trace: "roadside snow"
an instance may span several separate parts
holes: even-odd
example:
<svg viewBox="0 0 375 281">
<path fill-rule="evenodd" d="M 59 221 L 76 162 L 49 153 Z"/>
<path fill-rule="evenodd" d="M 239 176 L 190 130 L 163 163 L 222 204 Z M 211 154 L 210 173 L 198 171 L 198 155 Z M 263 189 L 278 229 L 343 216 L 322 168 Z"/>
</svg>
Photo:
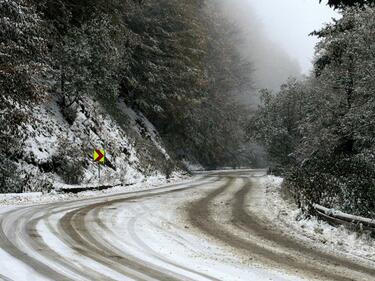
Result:
<svg viewBox="0 0 375 281">
<path fill-rule="evenodd" d="M 265 196 L 263 202 L 264 206 L 263 210 L 265 215 L 271 220 L 288 233 L 296 238 L 312 244 L 329 252 L 340 252 L 348 256 L 356 259 L 360 258 L 367 262 L 375 263 L 375 241 L 368 232 L 359 233 L 349 230 L 343 226 L 335 227 L 314 217 L 312 218 L 305 218 L 295 204 L 288 200 L 283 199 L 281 190 L 282 178 L 271 176 L 266 176 L 257 180 L 265 189 Z"/>
<path fill-rule="evenodd" d="M 4 207 L 2 206 L 17 205 L 27 205 L 49 203 L 96 197 L 103 195 L 138 191 L 150 189 L 157 187 L 164 184 L 173 184 L 188 180 L 188 176 L 178 173 L 174 173 L 171 178 L 167 180 L 163 175 L 156 173 L 146 178 L 142 181 L 137 183 L 125 186 L 117 186 L 107 189 L 99 191 L 97 190 L 85 191 L 74 194 L 75 193 L 59 193 L 55 191 L 48 193 L 36 192 L 20 193 L 0 194 L 0 213 Z"/>
</svg>

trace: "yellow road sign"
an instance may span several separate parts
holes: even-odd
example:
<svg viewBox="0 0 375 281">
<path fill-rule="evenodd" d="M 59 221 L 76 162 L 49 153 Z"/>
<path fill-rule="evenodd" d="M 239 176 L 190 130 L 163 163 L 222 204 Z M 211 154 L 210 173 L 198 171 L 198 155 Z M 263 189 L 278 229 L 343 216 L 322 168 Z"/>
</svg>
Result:
<svg viewBox="0 0 375 281">
<path fill-rule="evenodd" d="M 103 149 L 95 149 L 94 152 L 94 161 L 100 163 L 100 164 L 104 164 L 105 160 L 105 150 Z"/>
</svg>

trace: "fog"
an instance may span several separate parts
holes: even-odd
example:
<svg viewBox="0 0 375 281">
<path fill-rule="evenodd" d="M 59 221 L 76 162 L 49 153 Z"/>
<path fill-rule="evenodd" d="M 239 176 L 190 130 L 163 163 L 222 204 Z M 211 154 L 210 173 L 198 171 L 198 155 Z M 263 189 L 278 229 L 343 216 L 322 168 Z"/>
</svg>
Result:
<svg viewBox="0 0 375 281">
<path fill-rule="evenodd" d="M 267 88 L 275 90 L 291 76 L 298 77 L 309 72 L 312 67 L 311 61 L 313 57 L 316 38 L 307 35 L 312 31 L 321 27 L 325 22 L 329 22 L 333 16 L 337 16 L 337 14 L 327 6 L 320 4 L 318 0 L 287 0 L 283 1 L 271 0 L 220 0 L 220 5 L 225 16 L 229 22 L 238 27 L 240 40 L 237 45 L 241 54 L 253 63 L 254 73 L 253 72 L 254 85 L 256 89 L 263 88 Z"/>
</svg>

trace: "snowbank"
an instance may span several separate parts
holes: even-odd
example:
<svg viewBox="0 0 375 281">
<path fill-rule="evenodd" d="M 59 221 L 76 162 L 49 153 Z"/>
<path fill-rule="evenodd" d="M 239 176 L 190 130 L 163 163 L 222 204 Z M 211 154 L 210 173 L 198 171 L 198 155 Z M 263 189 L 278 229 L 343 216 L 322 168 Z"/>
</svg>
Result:
<svg viewBox="0 0 375 281">
<path fill-rule="evenodd" d="M 287 233 L 297 239 L 310 243 L 313 247 L 317 247 L 326 251 L 333 251 L 336 253 L 340 252 L 345 255 L 357 259 L 361 259 L 365 262 L 375 262 L 375 240 L 371 238 L 370 233 L 365 231 L 361 233 L 352 231 L 343 226 L 336 227 L 329 224 L 314 217 L 310 218 L 305 218 L 295 204 L 287 199 L 283 199 L 281 189 L 282 178 L 271 176 L 267 176 L 258 180 L 261 185 L 265 188 L 264 209 L 264 214 Z"/>
<path fill-rule="evenodd" d="M 101 190 L 90 190 L 74 193 L 61 193 L 54 190 L 48 193 L 36 192 L 6 194 L 0 194 L 0 211 L 6 207 L 4 206 L 24 205 L 39 204 L 49 203 L 65 201 L 95 197 L 103 195 L 121 193 L 140 191 L 154 188 L 164 184 L 174 184 L 180 182 L 186 181 L 190 178 L 180 173 L 174 173 L 172 177 L 167 180 L 164 175 L 155 175 L 147 177 L 144 181 L 126 186 L 122 185 L 114 186 L 110 188 Z M 76 188 L 85 188 L 86 184 L 82 186 L 76 186 Z M 66 185 L 62 185 L 59 187 L 67 187 Z"/>
</svg>

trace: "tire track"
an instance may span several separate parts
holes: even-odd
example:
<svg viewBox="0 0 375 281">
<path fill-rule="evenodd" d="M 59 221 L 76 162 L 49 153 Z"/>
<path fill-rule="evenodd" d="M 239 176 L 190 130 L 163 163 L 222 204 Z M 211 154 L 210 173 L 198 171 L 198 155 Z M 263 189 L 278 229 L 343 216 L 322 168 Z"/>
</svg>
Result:
<svg viewBox="0 0 375 281">
<path fill-rule="evenodd" d="M 0 230 L 0 247 L 9 254 L 26 264 L 33 268 L 37 272 L 42 275 L 47 276 L 54 276 L 54 280 L 63 281 L 72 280 L 64 275 L 57 271 L 52 269 L 37 259 L 31 256 L 20 249 L 17 243 L 16 237 L 14 237 L 14 233 L 17 233 L 17 228 L 21 225 L 12 225 L 10 229 L 6 233 L 4 230 L 6 222 L 6 218 L 10 217 L 16 213 L 18 214 L 18 218 L 22 217 L 26 222 L 32 215 L 31 209 L 33 208 L 28 207 L 22 208 L 16 211 L 10 211 L 6 213 L 1 217 L 0 222 L 1 227 Z"/>
<path fill-rule="evenodd" d="M 137 221 L 140 217 L 138 216 L 133 218 L 128 222 L 128 224 L 129 232 L 134 241 L 143 248 L 147 250 L 150 253 L 156 258 L 164 262 L 182 270 L 185 271 L 196 274 L 209 280 L 216 281 L 220 281 L 220 280 L 211 276 L 207 275 L 177 264 L 170 260 L 165 258 L 159 254 L 142 241 L 141 237 L 139 236 L 135 230 L 135 225 Z M 150 213 L 145 213 L 141 216 L 145 216 Z"/>
<path fill-rule="evenodd" d="M 110 281 L 128 278 L 138 281 L 160 280 L 165 281 L 193 280 L 197 278 L 218 281 L 218 279 L 178 263 L 160 254 L 147 244 L 136 228 L 137 221 L 148 221 L 147 216 L 154 217 L 158 222 L 163 221 L 171 223 L 172 227 L 180 228 L 162 214 L 154 214 L 145 202 L 150 199 L 165 196 L 168 200 L 158 202 L 189 202 L 189 191 L 216 182 L 209 190 L 202 190 L 203 197 L 193 201 L 186 208 L 188 222 L 202 233 L 230 246 L 232 250 L 246 257 L 251 256 L 264 263 L 268 267 L 280 268 L 303 276 L 321 280 L 347 281 L 352 280 L 372 280 L 375 275 L 375 269 L 350 260 L 319 251 L 278 232 L 270 227 L 270 223 L 246 205 L 256 202 L 256 187 L 252 178 L 259 176 L 261 171 L 254 171 L 213 172 L 194 182 L 173 185 L 150 190 L 124 194 L 110 195 L 89 199 L 21 208 L 9 211 L 0 216 L 0 247 L 9 254 L 31 267 L 39 274 L 55 280 L 91 280 Z M 138 206 L 125 221 L 125 225 L 117 224 L 119 211 L 130 206 Z M 61 248 L 53 247 L 46 234 L 53 236 L 62 245 L 69 248 L 75 254 L 65 257 Z M 125 226 L 129 241 L 123 241 L 123 237 L 114 230 Z M 166 234 L 172 237 L 178 232 L 160 227 Z M 216 212 L 225 217 L 225 223 L 215 219 Z M 146 255 L 145 261 L 138 255 L 138 251 Z M 0 272 L 0 279 L 11 280 Z M 223 205 L 215 204 L 221 200 Z M 79 260 L 72 259 L 76 255 Z M 151 206 L 156 203 L 150 201 Z"/>
<path fill-rule="evenodd" d="M 193 182 L 170 185 L 146 191 L 139 191 L 126 194 L 108 195 L 92 199 L 79 200 L 63 203 L 47 204 L 40 206 L 24 207 L 6 212 L 0 216 L 0 247 L 10 255 L 32 268 L 41 275 L 58 281 L 75 280 L 65 274 L 69 272 L 81 276 L 78 280 L 113 280 L 112 278 L 83 265 L 74 263 L 68 258 L 63 256 L 47 245 L 37 230 L 38 222 L 44 221 L 48 229 L 59 240 L 77 252 L 121 273 L 136 280 L 148 280 L 155 278 L 159 280 L 180 280 L 151 269 L 141 261 L 133 264 L 129 258 L 130 268 L 126 270 L 123 262 L 119 262 L 119 255 L 108 255 L 108 247 L 98 248 L 97 240 L 89 235 L 82 235 L 89 233 L 89 229 L 81 229 L 84 222 L 83 218 L 91 208 L 95 208 L 99 205 L 111 205 L 110 199 L 115 203 L 140 198 L 152 197 L 184 190 L 210 182 L 215 181 L 215 177 L 202 177 Z M 67 212 L 59 223 L 57 231 L 50 225 L 51 216 Z M 44 263 L 40 256 L 52 262 Z M 151 271 L 150 277 L 141 272 Z M 77 207 L 88 203 L 90 207 Z M 139 271 L 144 276 L 146 278 L 139 278 Z M 101 203 L 90 203 L 97 200 Z M 24 248 L 25 243 L 29 249 Z M 82 246 L 88 246 L 87 250 Z M 89 244 L 86 239 L 91 240 Z M 33 250 L 32 254 L 27 252 Z M 5 280 L 5 276 L 0 275 Z"/>
<path fill-rule="evenodd" d="M 209 280 L 218 281 L 220 280 L 213 277 L 196 271 L 190 268 L 185 267 L 174 262 L 162 256 L 155 251 L 142 241 L 141 237 L 136 233 L 135 229 L 135 225 L 138 220 L 142 217 L 147 215 L 151 215 L 153 211 L 149 209 L 145 206 L 142 206 L 145 212 L 142 213 L 138 213 L 128 221 L 127 226 L 127 230 L 130 236 L 135 243 L 141 248 L 149 253 L 151 257 L 153 257 L 165 263 L 166 264 L 171 265 L 175 268 L 203 277 Z M 120 240 L 121 238 L 99 219 L 97 219 L 96 222 L 105 232 L 109 233 L 113 236 Z M 102 206 L 91 210 L 93 213 L 93 217 L 99 218 L 101 212 L 103 212 L 104 208 L 108 208 L 108 206 Z M 186 280 L 186 278 L 180 277 L 182 281 L 182 279 Z"/>
<path fill-rule="evenodd" d="M 224 225 L 215 222 L 210 211 L 210 207 L 213 201 L 228 190 L 234 182 L 236 178 L 228 178 L 229 182 L 210 193 L 205 197 L 192 203 L 188 210 L 188 215 L 191 223 L 196 227 L 205 233 L 241 251 L 247 252 L 249 256 L 255 256 L 259 259 L 273 266 L 281 266 L 288 269 L 291 272 L 299 271 L 321 280 L 350 281 L 354 280 L 353 278 L 334 272 L 323 263 L 315 263 L 312 261 L 308 264 L 301 262 L 299 256 L 273 252 L 257 243 L 240 236 L 235 235 L 232 231 L 227 231 Z M 258 232 L 260 237 L 265 238 L 264 236 L 282 247 L 283 240 L 279 241 L 279 237 L 268 233 L 264 225 L 260 225 L 243 213 L 244 198 L 247 188 L 245 184 L 237 194 L 235 200 L 231 203 L 232 215 L 235 220 L 245 221 L 241 226 L 246 226 L 246 230 L 254 232 Z M 353 270 L 363 268 L 350 263 L 345 263 L 345 265 L 354 267 Z M 321 257 L 318 253 L 315 260 L 318 262 Z M 237 225 L 232 223 L 231 227 L 236 229 Z M 304 248 L 300 248 L 300 252 L 307 250 Z M 366 269 L 369 273 L 374 271 L 371 269 Z M 331 256 L 323 257 L 327 258 Z M 293 244 L 292 240 L 290 243 Z M 329 264 L 332 265 L 331 261 Z"/>
<path fill-rule="evenodd" d="M 47 210 L 47 215 L 41 215 L 40 217 L 31 219 L 26 227 L 27 229 L 28 236 L 32 238 L 29 243 L 34 249 L 36 251 L 43 249 L 42 254 L 50 260 L 52 260 L 60 266 L 60 267 L 65 268 L 81 277 L 77 280 L 82 280 L 83 277 L 87 280 L 102 280 L 115 281 L 108 276 L 103 274 L 92 268 L 88 267 L 83 264 L 77 265 L 73 263 L 68 259 L 60 254 L 48 245 L 44 240 L 37 230 L 37 224 L 42 221 L 45 222 L 46 226 L 50 232 L 54 234 L 57 239 L 68 247 L 73 247 L 72 250 L 77 249 L 71 243 L 67 237 L 63 235 L 58 235 L 62 233 L 55 230 L 51 224 L 50 220 L 52 216 L 66 211 L 71 209 L 71 207 L 65 207 L 65 208 L 56 210 L 56 207 L 52 207 Z"/>
<path fill-rule="evenodd" d="M 332 266 L 345 268 L 366 274 L 370 276 L 375 276 L 375 269 L 360 265 L 344 258 L 337 257 L 309 247 L 288 237 L 282 235 L 278 232 L 275 231 L 260 218 L 246 207 L 246 202 L 245 200 L 249 194 L 250 199 L 255 187 L 253 183 L 249 182 L 242 187 L 235 195 L 234 201 L 233 216 L 236 221 L 234 224 L 239 227 L 245 228 L 248 232 L 271 241 L 276 241 L 278 245 L 289 250 L 306 255 L 309 257 L 314 258 L 325 264 L 331 264 Z"/>
<path fill-rule="evenodd" d="M 192 280 L 188 278 L 167 270 L 158 268 L 136 257 L 129 257 L 114 245 L 110 245 L 104 241 L 101 241 L 90 233 L 84 218 L 92 211 L 117 204 L 125 203 L 131 201 L 180 192 L 203 185 L 200 183 L 186 187 L 164 191 L 154 192 L 151 194 L 136 195 L 124 198 L 101 202 L 89 205 L 67 213 L 60 221 L 60 225 L 62 229 L 77 245 L 82 245 L 77 250 L 83 255 L 88 257 L 120 273 L 137 280 L 144 280 L 133 273 L 131 271 L 135 271 L 154 279 L 158 280 L 169 281 Z M 99 220 L 94 221 L 104 228 L 104 224 Z M 132 270 L 127 272 L 124 267 Z"/>
</svg>

